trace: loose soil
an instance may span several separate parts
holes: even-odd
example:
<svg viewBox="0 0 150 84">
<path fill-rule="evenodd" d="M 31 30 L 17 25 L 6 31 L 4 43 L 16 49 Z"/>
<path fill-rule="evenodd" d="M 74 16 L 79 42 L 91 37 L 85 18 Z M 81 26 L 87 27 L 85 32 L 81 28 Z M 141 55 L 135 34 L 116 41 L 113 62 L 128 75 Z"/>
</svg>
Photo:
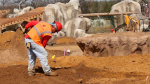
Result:
<svg viewBox="0 0 150 84">
<path fill-rule="evenodd" d="M 8 63 L 18 61 L 24 60 L 25 62 L 28 58 L 27 57 L 27 51 L 25 46 L 24 37 L 24 36 L 20 30 L 18 30 L 15 32 L 9 31 L 4 33 L 0 35 L 0 61 L 1 59 L 0 63 Z"/>
<path fill-rule="evenodd" d="M 28 58 L 24 42 L 24 38 L 22 32 L 20 31 L 16 31 L 18 32 L 11 32 L 7 33 L 7 32 L 0 36 L 0 84 L 149 84 L 150 82 L 150 77 L 149 79 L 150 73 L 150 55 L 140 55 L 118 56 L 100 57 L 86 56 L 82 56 L 82 53 L 79 47 L 75 44 L 69 43 L 68 40 L 66 45 L 65 41 L 59 45 L 59 44 L 52 46 L 47 46 L 46 48 L 48 52 L 48 57 L 49 63 L 53 71 L 57 72 L 60 76 L 46 76 L 44 75 L 39 61 L 37 59 L 36 66 L 36 75 L 32 77 L 28 76 L 27 72 Z M 67 56 L 64 56 L 64 49 L 70 49 L 71 53 L 75 53 L 76 54 L 71 54 Z M 55 62 L 53 61 L 55 60 L 50 57 L 55 54 L 56 55 Z M 63 39 L 65 38 L 60 38 Z"/>
</svg>

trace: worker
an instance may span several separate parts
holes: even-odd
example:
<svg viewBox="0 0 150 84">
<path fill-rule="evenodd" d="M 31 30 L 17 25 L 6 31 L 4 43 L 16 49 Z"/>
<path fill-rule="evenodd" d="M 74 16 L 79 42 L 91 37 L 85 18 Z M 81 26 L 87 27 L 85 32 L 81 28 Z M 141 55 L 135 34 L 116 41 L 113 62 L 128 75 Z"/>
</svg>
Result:
<svg viewBox="0 0 150 84">
<path fill-rule="evenodd" d="M 134 31 L 134 32 L 138 30 L 138 28 L 137 28 L 139 24 L 140 26 L 140 21 L 137 19 L 127 15 L 124 15 L 125 19 L 126 29 L 128 31 Z"/>
<path fill-rule="evenodd" d="M 60 23 L 56 21 L 52 22 L 53 23 L 49 23 L 42 21 L 31 21 L 27 24 L 26 24 L 25 28 L 26 30 L 30 28 L 30 29 L 25 36 L 25 43 L 27 47 L 28 55 L 29 59 L 28 68 L 28 75 L 30 76 L 34 76 L 35 74 L 35 69 L 36 57 L 38 58 L 42 66 L 43 71 L 46 76 L 54 76 L 58 74 L 56 72 L 52 72 L 50 66 L 49 66 L 47 57 L 48 55 L 46 50 L 45 49 L 46 45 L 48 41 L 52 36 L 52 33 L 59 32 L 62 28 L 62 27 L 61 23 Z"/>
<path fill-rule="evenodd" d="M 130 25 L 130 20 L 128 15 L 124 15 L 125 19 L 126 29 L 127 31 L 131 30 L 129 29 Z"/>
</svg>

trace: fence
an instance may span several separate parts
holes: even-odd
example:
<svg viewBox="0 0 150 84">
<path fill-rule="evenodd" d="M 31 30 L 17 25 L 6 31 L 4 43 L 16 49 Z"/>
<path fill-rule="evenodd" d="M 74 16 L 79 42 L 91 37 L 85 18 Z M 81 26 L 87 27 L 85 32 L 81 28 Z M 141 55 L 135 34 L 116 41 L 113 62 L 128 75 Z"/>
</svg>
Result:
<svg viewBox="0 0 150 84">
<path fill-rule="evenodd" d="M 109 30 L 114 29 L 115 29 L 114 23 L 113 25 L 114 20 L 113 16 L 104 16 L 102 17 L 93 17 L 95 18 L 92 17 L 90 18 L 92 23 L 92 25 L 88 32 L 89 33 L 99 33 L 112 32 Z"/>
<path fill-rule="evenodd" d="M 121 26 L 119 24 L 118 26 L 118 21 L 115 22 L 115 20 L 114 16 L 124 15 L 127 14 L 127 15 L 134 14 L 138 14 L 136 13 L 128 12 L 126 13 L 96 13 L 84 14 L 80 14 L 79 17 L 86 17 L 90 18 L 92 22 L 92 26 L 91 27 L 87 33 L 104 33 L 108 32 L 106 33 L 112 32 L 111 29 L 114 29 L 115 30 Z M 124 20 L 123 18 L 122 20 Z"/>
</svg>

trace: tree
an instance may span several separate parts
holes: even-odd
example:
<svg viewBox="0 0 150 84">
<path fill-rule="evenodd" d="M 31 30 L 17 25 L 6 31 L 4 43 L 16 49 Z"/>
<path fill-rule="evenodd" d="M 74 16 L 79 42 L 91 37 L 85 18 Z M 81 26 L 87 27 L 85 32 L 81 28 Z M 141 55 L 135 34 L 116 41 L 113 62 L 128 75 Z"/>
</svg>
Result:
<svg viewBox="0 0 150 84">
<path fill-rule="evenodd" d="M 84 0 L 80 0 L 80 5 L 82 13 L 89 13 L 90 11 L 89 10 L 89 6 L 88 2 Z"/>
<path fill-rule="evenodd" d="M 18 6 L 19 10 L 21 9 L 22 4 L 23 4 L 27 3 L 25 2 L 29 0 L 13 0 L 12 3 L 13 4 L 17 6 Z"/>
<path fill-rule="evenodd" d="M 2 0 L 0 1 L 3 7 L 5 6 L 5 4 L 10 0 Z"/>
<path fill-rule="evenodd" d="M 31 0 L 31 6 L 33 6 L 35 8 L 48 5 L 49 4 L 55 3 L 58 2 L 66 3 L 70 1 L 71 0 Z"/>
<path fill-rule="evenodd" d="M 43 0 L 45 1 L 39 0 L 31 0 L 31 6 L 33 6 L 35 8 L 42 6 L 44 6 L 48 3 L 45 3 L 50 1 L 46 0 Z"/>
</svg>

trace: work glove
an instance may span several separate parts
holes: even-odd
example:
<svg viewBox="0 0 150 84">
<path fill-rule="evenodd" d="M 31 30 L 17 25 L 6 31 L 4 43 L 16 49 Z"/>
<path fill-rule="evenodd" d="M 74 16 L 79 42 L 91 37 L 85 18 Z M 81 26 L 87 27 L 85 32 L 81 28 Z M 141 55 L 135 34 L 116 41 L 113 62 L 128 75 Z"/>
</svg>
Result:
<svg viewBox="0 0 150 84">
<path fill-rule="evenodd" d="M 28 49 L 29 47 L 31 50 L 31 43 L 29 42 L 28 41 L 26 45 Z"/>
</svg>

